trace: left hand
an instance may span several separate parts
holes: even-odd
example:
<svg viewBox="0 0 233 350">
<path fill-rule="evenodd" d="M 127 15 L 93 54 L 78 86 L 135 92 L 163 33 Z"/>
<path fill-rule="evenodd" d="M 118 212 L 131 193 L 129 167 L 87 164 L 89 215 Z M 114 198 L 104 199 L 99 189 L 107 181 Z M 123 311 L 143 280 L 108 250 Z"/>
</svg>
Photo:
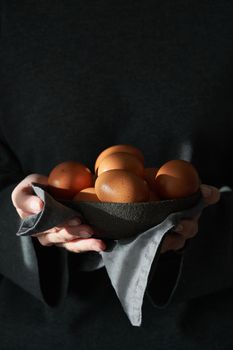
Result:
<svg viewBox="0 0 233 350">
<path fill-rule="evenodd" d="M 187 219 L 181 220 L 179 224 L 170 232 L 166 236 L 162 244 L 161 253 L 164 253 L 170 251 L 176 251 L 181 249 L 184 247 L 186 240 L 193 238 L 197 234 L 198 230 L 198 223 L 201 213 L 192 219 Z M 201 185 L 201 190 L 204 200 L 206 206 L 212 205 L 218 202 L 220 198 L 220 191 L 216 187 L 205 185 Z"/>
</svg>

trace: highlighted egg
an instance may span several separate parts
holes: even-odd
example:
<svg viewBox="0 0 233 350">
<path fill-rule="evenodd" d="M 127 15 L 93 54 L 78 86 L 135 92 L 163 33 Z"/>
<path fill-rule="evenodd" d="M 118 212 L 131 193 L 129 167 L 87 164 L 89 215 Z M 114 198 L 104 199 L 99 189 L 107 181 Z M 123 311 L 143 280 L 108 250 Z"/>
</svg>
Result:
<svg viewBox="0 0 233 350">
<path fill-rule="evenodd" d="M 87 168 L 84 164 L 73 161 L 67 161 L 62 163 L 61 163 L 54 167 L 50 173 L 48 179 L 49 191 L 55 198 L 60 199 L 72 199 L 75 195 L 78 192 L 85 188 L 90 187 L 94 185 L 93 176 L 89 168 Z"/>
<path fill-rule="evenodd" d="M 199 176 L 196 170 L 192 164 L 186 161 L 182 160 L 171 160 L 166 163 L 160 167 L 157 173 L 155 181 L 156 185 L 156 191 L 161 199 L 173 199 L 186 197 L 191 195 L 198 191 L 200 185 L 200 181 Z"/>
<path fill-rule="evenodd" d="M 147 183 L 142 179 L 133 173 L 126 170 L 117 169 L 104 172 L 96 179 L 95 185 L 96 193 L 101 202 L 107 202 L 130 203 L 139 202 L 145 202 L 149 200 L 149 189 Z"/>
</svg>

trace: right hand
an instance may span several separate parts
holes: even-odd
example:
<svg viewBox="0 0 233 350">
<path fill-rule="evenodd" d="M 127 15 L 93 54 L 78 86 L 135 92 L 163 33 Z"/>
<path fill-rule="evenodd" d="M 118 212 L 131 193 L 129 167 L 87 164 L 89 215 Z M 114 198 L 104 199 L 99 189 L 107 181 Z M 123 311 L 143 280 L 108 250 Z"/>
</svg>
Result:
<svg viewBox="0 0 233 350">
<path fill-rule="evenodd" d="M 33 235 L 35 237 L 36 237 L 43 246 L 49 246 L 54 245 L 65 248 L 69 251 L 76 253 L 91 251 L 95 251 L 99 252 L 105 250 L 106 246 L 102 240 L 98 239 L 90 238 L 94 232 L 92 228 L 86 224 L 82 224 L 80 218 L 76 217 L 69 221 L 50 229 L 50 230 Z M 43 201 L 35 195 L 31 186 L 33 182 L 42 184 L 43 185 L 47 185 L 48 181 L 48 177 L 38 174 L 31 174 L 19 183 L 12 192 L 12 202 L 19 216 L 23 219 L 28 216 L 39 213 L 43 207 Z"/>
<path fill-rule="evenodd" d="M 173 229 L 168 233 L 166 235 L 161 247 L 161 253 L 164 253 L 168 251 L 178 251 L 183 249 L 187 240 L 192 238 L 196 236 L 198 232 L 198 225 L 199 219 L 202 213 L 200 213 L 192 219 L 184 219 L 180 221 L 178 226 Z M 221 194 L 218 188 L 204 184 L 203 183 L 200 187 L 204 201 L 205 207 L 207 207 L 216 203 L 220 200 L 220 196 Z"/>
</svg>

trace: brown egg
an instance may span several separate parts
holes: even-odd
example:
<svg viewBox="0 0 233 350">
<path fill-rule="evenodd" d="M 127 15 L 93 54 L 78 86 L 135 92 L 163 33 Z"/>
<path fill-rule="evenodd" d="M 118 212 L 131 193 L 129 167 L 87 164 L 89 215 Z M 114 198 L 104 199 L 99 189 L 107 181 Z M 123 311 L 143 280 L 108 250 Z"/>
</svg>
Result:
<svg viewBox="0 0 233 350">
<path fill-rule="evenodd" d="M 101 152 L 97 158 L 95 164 L 95 172 L 96 172 L 99 166 L 99 165 L 105 157 L 111 154 L 120 152 L 132 154 L 133 155 L 140 160 L 144 166 L 144 157 L 141 151 L 135 147 L 130 145 L 125 145 L 119 144 L 121 145 L 115 145 L 108 148 Z"/>
<path fill-rule="evenodd" d="M 88 188 L 84 189 L 77 194 L 75 196 L 73 199 L 75 201 L 83 201 L 96 202 L 100 202 L 96 194 L 95 188 L 93 187 Z"/>
<path fill-rule="evenodd" d="M 170 199 L 181 198 L 186 197 L 193 194 L 198 190 L 200 185 L 200 181 L 199 176 L 196 170 L 191 163 L 183 160 L 171 160 L 166 163 L 160 167 L 157 173 L 155 181 L 156 183 L 156 191 L 161 199 Z"/>
<path fill-rule="evenodd" d="M 159 168 L 145 168 L 145 179 L 147 182 L 149 186 L 149 187 L 152 191 L 156 191 L 156 188 L 155 179 L 158 169 Z"/>
<path fill-rule="evenodd" d="M 77 161 L 66 161 L 55 166 L 50 173 L 48 179 L 48 187 L 49 193 L 53 196 L 58 199 L 72 199 L 75 195 L 78 192 L 85 188 L 90 187 L 94 185 L 93 179 L 93 175 L 90 170 L 84 164 L 76 162 Z"/>
<path fill-rule="evenodd" d="M 147 183 L 142 179 L 133 173 L 125 170 L 116 169 L 104 172 L 97 178 L 95 185 L 96 193 L 101 202 L 133 203 L 134 202 L 144 202 L 148 201 L 149 197 L 149 189 Z"/>
<path fill-rule="evenodd" d="M 144 167 L 141 161 L 133 155 L 121 152 L 117 152 L 119 153 L 114 153 L 109 155 L 103 159 L 101 163 L 99 165 L 98 172 L 98 176 L 102 174 L 104 172 L 115 169 L 120 169 L 127 170 L 132 172 L 138 176 L 144 178 Z"/>
</svg>

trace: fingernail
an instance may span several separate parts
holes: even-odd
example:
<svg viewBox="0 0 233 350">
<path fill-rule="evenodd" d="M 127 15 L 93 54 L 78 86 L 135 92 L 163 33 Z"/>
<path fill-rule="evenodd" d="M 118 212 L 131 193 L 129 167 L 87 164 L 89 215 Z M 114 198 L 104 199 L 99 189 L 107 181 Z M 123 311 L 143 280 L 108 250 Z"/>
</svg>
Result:
<svg viewBox="0 0 233 350">
<path fill-rule="evenodd" d="M 74 218 L 68 221 L 68 225 L 72 227 L 77 226 L 81 224 L 81 220 L 78 218 Z"/>
<path fill-rule="evenodd" d="M 212 193 L 212 189 L 210 187 L 202 185 L 201 190 L 204 198 L 206 198 L 210 197 Z"/>
<path fill-rule="evenodd" d="M 176 232 L 182 232 L 183 230 L 183 225 L 180 224 L 178 225 L 177 226 L 174 230 Z"/>
<path fill-rule="evenodd" d="M 92 235 L 93 234 L 86 231 L 80 231 L 78 235 L 83 238 L 90 238 Z"/>
</svg>

